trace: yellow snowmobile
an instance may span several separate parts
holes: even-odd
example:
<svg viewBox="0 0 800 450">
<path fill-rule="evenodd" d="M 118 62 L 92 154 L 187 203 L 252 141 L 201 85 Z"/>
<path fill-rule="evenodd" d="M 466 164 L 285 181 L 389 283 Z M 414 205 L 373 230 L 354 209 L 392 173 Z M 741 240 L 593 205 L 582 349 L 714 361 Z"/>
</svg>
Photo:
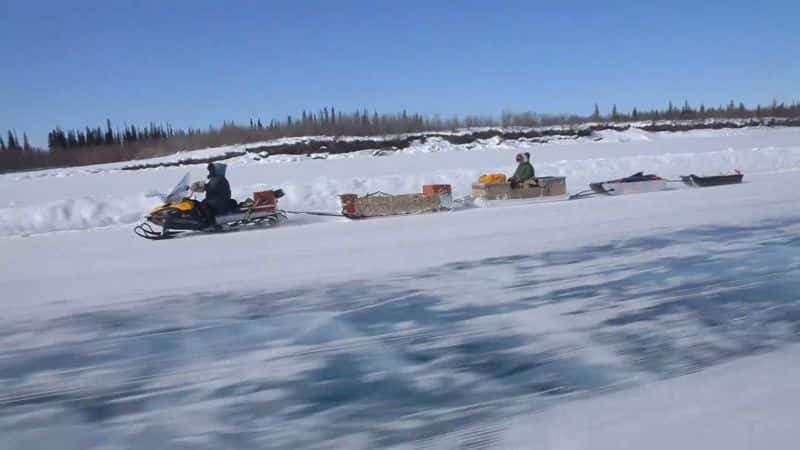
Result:
<svg viewBox="0 0 800 450">
<path fill-rule="evenodd" d="M 228 231 L 246 226 L 273 226 L 285 221 L 287 217 L 284 211 L 277 209 L 277 200 L 285 195 L 281 189 L 255 192 L 252 199 L 234 203 L 229 211 L 215 216 L 200 202 L 191 197 L 187 173 L 169 195 L 164 197 L 165 203 L 155 208 L 147 214 L 146 221 L 134 227 L 134 232 L 139 236 L 147 239 L 156 240 L 168 239 L 190 231 L 211 232 Z"/>
</svg>

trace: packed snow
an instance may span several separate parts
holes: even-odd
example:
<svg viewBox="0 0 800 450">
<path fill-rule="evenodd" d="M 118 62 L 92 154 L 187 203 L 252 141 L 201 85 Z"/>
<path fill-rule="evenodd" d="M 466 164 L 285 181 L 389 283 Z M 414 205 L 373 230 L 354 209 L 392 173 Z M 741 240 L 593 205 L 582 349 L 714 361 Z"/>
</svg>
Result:
<svg viewBox="0 0 800 450">
<path fill-rule="evenodd" d="M 194 236 L 152 243 L 135 236 L 130 229 L 188 169 L 195 180 L 204 177 L 204 165 L 128 171 L 112 165 L 2 175 L 0 185 L 8 194 L 0 212 L 0 289 L 5 307 L 0 331 L 0 448 L 95 449 L 120 448 L 553 448 L 791 448 L 799 392 L 795 386 L 800 318 L 800 128 L 746 128 L 730 130 L 661 133 L 604 131 L 593 137 L 547 142 L 491 139 L 461 146 L 434 139 L 378 157 L 367 151 L 322 159 L 290 157 L 255 159 L 248 155 L 227 160 L 235 197 L 278 186 L 287 193 L 280 206 L 290 210 L 337 211 L 339 193 L 418 192 L 425 183 L 451 183 L 456 197 L 465 196 L 480 173 L 513 171 L 515 153 L 529 151 L 538 175 L 566 175 L 569 192 L 585 190 L 589 182 L 618 178 L 641 170 L 675 180 L 681 175 L 743 171 L 744 184 L 693 189 L 674 182 L 663 192 L 543 203 L 510 203 L 489 208 L 464 207 L 448 212 L 357 221 L 295 214 L 279 228 Z"/>
<path fill-rule="evenodd" d="M 517 449 L 587 450 L 600 448 L 622 450 L 652 449 L 723 448 L 727 450 L 780 449 L 796 449 L 796 425 L 800 415 L 797 410 L 800 387 L 796 381 L 800 375 L 800 347 L 794 345 L 789 348 L 720 365 L 702 372 L 648 385 L 598 398 L 565 404 L 540 413 L 515 420 L 513 426 L 498 440 L 499 448 Z"/>
</svg>

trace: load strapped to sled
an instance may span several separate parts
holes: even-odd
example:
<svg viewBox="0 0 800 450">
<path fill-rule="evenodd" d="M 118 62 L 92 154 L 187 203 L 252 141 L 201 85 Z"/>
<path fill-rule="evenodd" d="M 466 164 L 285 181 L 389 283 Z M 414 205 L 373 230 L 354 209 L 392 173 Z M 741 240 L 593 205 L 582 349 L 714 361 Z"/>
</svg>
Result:
<svg viewBox="0 0 800 450">
<path fill-rule="evenodd" d="M 343 215 L 352 219 L 433 212 L 451 209 L 453 201 L 451 185 L 440 185 L 424 185 L 422 194 L 416 193 L 392 195 L 381 192 L 372 193 L 362 196 L 354 194 L 345 194 L 339 196 Z"/>
</svg>

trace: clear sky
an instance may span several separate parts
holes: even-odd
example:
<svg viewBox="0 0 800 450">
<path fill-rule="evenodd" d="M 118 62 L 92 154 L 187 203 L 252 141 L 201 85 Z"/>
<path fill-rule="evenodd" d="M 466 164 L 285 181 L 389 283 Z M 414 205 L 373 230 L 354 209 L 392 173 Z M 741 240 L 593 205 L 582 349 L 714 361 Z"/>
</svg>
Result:
<svg viewBox="0 0 800 450">
<path fill-rule="evenodd" d="M 246 121 L 251 117 L 275 118 L 332 105 L 341 110 L 364 108 L 383 112 L 414 111 L 429 114 L 498 114 L 501 110 L 590 113 L 595 101 L 607 112 L 615 102 L 619 108 L 665 106 L 668 101 L 720 105 L 732 99 L 748 104 L 800 100 L 800 1 L 614 1 L 361 1 L 51 0 L 1 0 L 0 11 L 0 130 L 27 131 L 34 144 L 45 145 L 47 131 L 57 125 L 67 128 L 104 124 L 107 117 L 114 123 L 169 122 L 178 127 L 204 127 L 227 120 Z"/>
</svg>

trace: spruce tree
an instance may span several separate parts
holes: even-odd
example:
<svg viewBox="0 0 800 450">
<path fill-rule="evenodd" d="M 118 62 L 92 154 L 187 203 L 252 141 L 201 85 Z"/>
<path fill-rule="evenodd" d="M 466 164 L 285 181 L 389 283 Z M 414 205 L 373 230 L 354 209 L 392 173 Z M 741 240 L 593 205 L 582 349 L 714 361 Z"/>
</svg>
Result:
<svg viewBox="0 0 800 450">
<path fill-rule="evenodd" d="M 113 137 L 113 133 L 111 125 L 110 119 L 107 119 L 107 130 L 106 132 L 104 141 L 105 145 L 112 145 L 114 141 Z"/>
</svg>

